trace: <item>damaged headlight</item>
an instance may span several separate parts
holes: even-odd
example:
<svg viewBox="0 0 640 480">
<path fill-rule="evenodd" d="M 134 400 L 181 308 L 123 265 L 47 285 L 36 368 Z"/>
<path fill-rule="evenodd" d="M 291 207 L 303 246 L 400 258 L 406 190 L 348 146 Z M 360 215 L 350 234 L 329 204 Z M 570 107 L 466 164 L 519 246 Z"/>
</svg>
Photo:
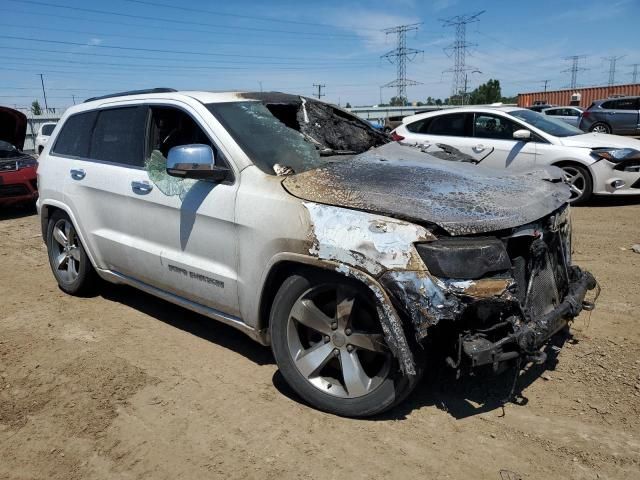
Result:
<svg viewBox="0 0 640 480">
<path fill-rule="evenodd" d="M 630 148 L 592 148 L 592 154 L 599 158 L 605 159 L 613 163 L 617 163 L 622 161 L 634 159 L 640 159 L 640 151 Z"/>
<path fill-rule="evenodd" d="M 32 157 L 28 156 L 27 156 L 17 160 L 17 168 L 20 169 L 24 168 L 37 166 L 37 160 Z"/>
<path fill-rule="evenodd" d="M 442 277 L 460 279 L 478 279 L 490 273 L 504 272 L 511 268 L 511 262 L 503 242 L 495 237 L 461 237 L 457 238 L 442 238 L 433 242 L 416 244 L 416 249 L 432 275 Z"/>
</svg>

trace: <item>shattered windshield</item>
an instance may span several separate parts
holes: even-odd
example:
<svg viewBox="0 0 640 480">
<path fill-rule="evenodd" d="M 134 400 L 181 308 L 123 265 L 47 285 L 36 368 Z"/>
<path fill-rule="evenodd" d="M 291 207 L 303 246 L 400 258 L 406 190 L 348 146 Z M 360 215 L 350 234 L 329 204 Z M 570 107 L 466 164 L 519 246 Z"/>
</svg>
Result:
<svg viewBox="0 0 640 480">
<path fill-rule="evenodd" d="M 551 118 L 548 116 L 531 110 L 523 109 L 510 112 L 511 115 L 551 135 L 558 137 L 566 137 L 584 134 L 585 132 L 561 120 Z"/>
<path fill-rule="evenodd" d="M 270 174 L 276 174 L 283 168 L 288 168 L 297 173 L 320 167 L 327 163 L 321 157 L 315 145 L 306 140 L 300 132 L 288 127 L 274 116 L 262 103 L 255 101 L 231 102 L 210 104 L 206 106 L 222 124 L 243 150 L 260 169 Z"/>
</svg>

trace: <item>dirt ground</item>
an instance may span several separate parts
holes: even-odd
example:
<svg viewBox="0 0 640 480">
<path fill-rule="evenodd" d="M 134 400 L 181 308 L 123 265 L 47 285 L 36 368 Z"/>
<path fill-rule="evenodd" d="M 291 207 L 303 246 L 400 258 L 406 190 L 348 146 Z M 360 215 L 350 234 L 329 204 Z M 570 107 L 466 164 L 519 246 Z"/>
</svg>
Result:
<svg viewBox="0 0 640 480">
<path fill-rule="evenodd" d="M 458 381 L 445 369 L 433 371 L 404 405 L 384 416 L 368 420 L 348 420 L 316 411 L 303 404 L 282 381 L 269 349 L 258 345 L 235 330 L 129 288 L 105 285 L 94 298 L 68 297 L 57 288 L 50 270 L 34 212 L 8 211 L 0 216 L 0 279 L 2 302 L 0 309 L 0 478 L 5 479 L 245 479 L 325 478 L 536 479 L 640 479 L 640 255 L 630 250 L 632 243 L 640 243 L 640 201 L 601 202 L 574 210 L 574 260 L 595 274 L 603 289 L 596 311 L 583 313 L 572 326 L 572 336 L 557 338 L 546 366 L 529 368 L 520 376 L 518 402 L 500 406 L 512 386 L 513 374 L 484 378 L 468 378 Z"/>
</svg>

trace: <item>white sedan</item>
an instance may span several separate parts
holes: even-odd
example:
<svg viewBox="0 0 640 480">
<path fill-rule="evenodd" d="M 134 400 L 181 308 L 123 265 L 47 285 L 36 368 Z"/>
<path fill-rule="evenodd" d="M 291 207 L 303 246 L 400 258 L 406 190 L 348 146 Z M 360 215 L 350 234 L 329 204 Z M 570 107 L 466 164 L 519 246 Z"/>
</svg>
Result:
<svg viewBox="0 0 640 480">
<path fill-rule="evenodd" d="M 484 166 L 496 168 L 527 169 L 536 165 L 555 165 L 563 169 L 571 186 L 573 203 L 585 202 L 591 195 L 619 195 L 640 194 L 640 140 L 613 135 L 594 133 L 586 133 L 561 121 L 533 111 L 516 107 L 463 107 L 453 109 L 419 114 L 403 118 L 402 124 L 392 132 L 392 138 L 404 144 L 420 146 L 426 152 L 442 152 L 439 145 L 453 147 L 458 150 L 469 160 Z"/>
</svg>

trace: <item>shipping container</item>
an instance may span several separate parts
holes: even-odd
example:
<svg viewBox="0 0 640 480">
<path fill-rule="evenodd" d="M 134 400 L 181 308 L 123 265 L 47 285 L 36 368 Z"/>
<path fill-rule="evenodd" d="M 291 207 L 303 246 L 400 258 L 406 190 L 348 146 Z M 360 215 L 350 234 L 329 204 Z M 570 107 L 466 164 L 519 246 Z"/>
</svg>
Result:
<svg viewBox="0 0 640 480">
<path fill-rule="evenodd" d="M 594 100 L 604 99 L 616 96 L 640 96 L 640 83 L 628 84 L 607 86 L 585 87 L 581 87 L 573 89 L 567 89 L 542 92 L 518 93 L 518 106 L 523 107 L 529 107 L 539 102 L 556 105 L 573 105 L 588 108 Z"/>
</svg>

